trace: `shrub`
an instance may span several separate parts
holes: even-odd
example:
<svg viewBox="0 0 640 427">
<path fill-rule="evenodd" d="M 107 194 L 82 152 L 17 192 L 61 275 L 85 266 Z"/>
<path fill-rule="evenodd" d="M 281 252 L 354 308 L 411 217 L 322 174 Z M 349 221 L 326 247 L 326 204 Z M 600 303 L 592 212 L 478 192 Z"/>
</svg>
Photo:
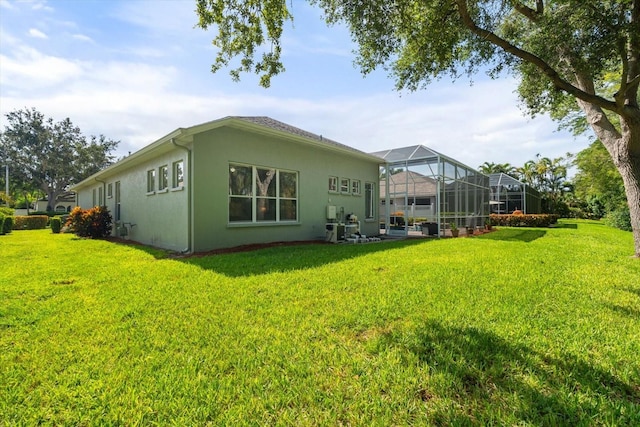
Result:
<svg viewBox="0 0 640 427">
<path fill-rule="evenodd" d="M 4 218 L 4 222 L 1 228 L 1 233 L 4 234 L 9 234 L 13 228 L 14 224 L 14 217 L 12 216 L 5 216 Z"/>
<path fill-rule="evenodd" d="M 0 213 L 2 213 L 5 217 L 9 216 L 13 216 L 15 211 L 14 210 L 14 209 L 7 207 L 0 207 Z"/>
<path fill-rule="evenodd" d="M 13 226 L 13 230 L 25 230 L 42 229 L 46 228 L 49 218 L 43 215 L 35 216 L 15 216 L 15 222 Z"/>
<path fill-rule="evenodd" d="M 97 206 L 88 210 L 84 210 L 79 207 L 74 208 L 69 216 L 66 225 L 68 225 L 72 232 L 81 237 L 102 238 L 110 235 L 112 226 L 112 218 L 106 206 Z"/>
<path fill-rule="evenodd" d="M 552 214 L 519 214 L 515 215 L 503 214 L 490 214 L 491 224 L 498 226 L 523 227 L 546 227 L 556 223 L 558 219 L 558 215 Z"/>
<path fill-rule="evenodd" d="M 1 235 L 5 234 L 3 230 L 4 229 L 3 225 L 4 225 L 5 216 L 1 211 L 0 213 L 0 235 Z"/>
<path fill-rule="evenodd" d="M 57 234 L 61 232 L 60 231 L 62 226 L 62 219 L 58 216 L 51 218 L 50 223 L 51 228 L 52 232 Z"/>
<path fill-rule="evenodd" d="M 617 210 L 612 211 L 607 214 L 604 219 L 606 224 L 613 227 L 626 231 L 632 231 L 631 224 L 630 216 L 630 212 L 628 207 L 624 207 L 624 208 Z"/>
</svg>

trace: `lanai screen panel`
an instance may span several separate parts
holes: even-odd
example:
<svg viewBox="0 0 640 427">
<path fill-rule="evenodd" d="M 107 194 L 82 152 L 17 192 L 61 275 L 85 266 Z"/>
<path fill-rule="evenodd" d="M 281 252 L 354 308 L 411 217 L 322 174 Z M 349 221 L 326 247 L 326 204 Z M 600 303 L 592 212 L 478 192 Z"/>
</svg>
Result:
<svg viewBox="0 0 640 427">
<path fill-rule="evenodd" d="M 474 169 L 424 146 L 413 146 L 372 153 L 387 161 L 383 167 L 380 193 L 382 204 L 380 212 L 386 217 L 386 225 L 389 226 L 391 218 L 399 215 L 416 221 L 437 222 L 441 231 L 452 222 L 459 227 L 482 225 L 489 212 L 489 177 L 478 172 Z M 408 230 L 409 221 L 405 221 L 404 232 Z"/>
<path fill-rule="evenodd" d="M 534 214 L 541 213 L 541 197 L 539 192 L 530 186 L 508 175 L 502 173 L 490 174 L 491 199 L 492 201 L 491 208 L 491 213 L 507 214 L 519 209 L 526 214 Z"/>
</svg>

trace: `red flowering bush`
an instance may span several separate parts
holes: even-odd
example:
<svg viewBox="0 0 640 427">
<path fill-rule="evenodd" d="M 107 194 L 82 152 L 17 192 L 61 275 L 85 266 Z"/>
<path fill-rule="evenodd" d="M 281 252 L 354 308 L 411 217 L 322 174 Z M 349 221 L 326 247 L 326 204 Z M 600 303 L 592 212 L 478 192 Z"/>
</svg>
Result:
<svg viewBox="0 0 640 427">
<path fill-rule="evenodd" d="M 525 227 L 548 227 L 551 225 L 556 223 L 558 219 L 558 215 L 552 214 L 517 214 L 512 214 L 491 214 L 490 216 L 491 224 L 498 226 Z"/>
<path fill-rule="evenodd" d="M 111 234 L 112 224 L 112 218 L 106 206 L 97 206 L 87 210 L 77 207 L 72 210 L 66 224 L 73 233 L 81 237 L 103 238 Z"/>
</svg>

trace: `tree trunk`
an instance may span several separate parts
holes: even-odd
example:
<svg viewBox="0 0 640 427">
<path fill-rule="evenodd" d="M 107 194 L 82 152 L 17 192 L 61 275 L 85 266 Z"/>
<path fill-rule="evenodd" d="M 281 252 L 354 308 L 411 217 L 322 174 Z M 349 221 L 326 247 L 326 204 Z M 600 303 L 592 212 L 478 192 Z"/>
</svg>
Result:
<svg viewBox="0 0 640 427">
<path fill-rule="evenodd" d="M 640 123 L 622 122 L 622 137 L 614 141 L 602 141 L 612 157 L 614 164 L 622 176 L 629 208 L 636 257 L 640 258 Z"/>
<path fill-rule="evenodd" d="M 629 157 L 622 162 L 618 167 L 623 179 L 630 212 L 630 216 L 636 257 L 640 258 L 640 158 L 633 159 Z"/>
</svg>

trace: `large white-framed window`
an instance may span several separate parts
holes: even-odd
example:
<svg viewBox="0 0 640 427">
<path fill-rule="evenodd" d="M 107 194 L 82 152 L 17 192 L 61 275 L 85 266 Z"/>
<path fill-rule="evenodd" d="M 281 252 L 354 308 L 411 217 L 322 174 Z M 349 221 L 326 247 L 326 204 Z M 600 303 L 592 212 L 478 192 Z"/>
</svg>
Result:
<svg viewBox="0 0 640 427">
<path fill-rule="evenodd" d="M 163 191 L 167 190 L 168 186 L 168 182 L 169 174 L 168 165 L 163 165 L 158 168 L 158 191 Z"/>
<path fill-rule="evenodd" d="M 156 192 L 155 191 L 156 171 L 155 169 L 152 169 L 147 171 L 147 192 L 148 194 Z"/>
<path fill-rule="evenodd" d="M 361 195 L 361 181 L 355 179 L 351 181 L 351 193 L 358 196 Z"/>
<path fill-rule="evenodd" d="M 298 172 L 258 166 L 235 164 L 229 164 L 229 223 L 277 223 L 298 222 Z"/>
<path fill-rule="evenodd" d="M 184 187 L 184 164 L 183 160 L 179 160 L 172 164 L 172 189 L 178 189 Z"/>
<path fill-rule="evenodd" d="M 365 219 L 370 220 L 374 219 L 375 211 L 375 184 L 372 182 L 365 182 Z"/>
<path fill-rule="evenodd" d="M 336 193 L 339 191 L 338 186 L 338 177 L 334 176 L 329 176 L 328 181 L 328 191 L 331 192 Z"/>
<path fill-rule="evenodd" d="M 343 193 L 349 193 L 350 191 L 350 179 L 348 178 L 341 178 L 340 183 L 340 192 Z"/>
</svg>

